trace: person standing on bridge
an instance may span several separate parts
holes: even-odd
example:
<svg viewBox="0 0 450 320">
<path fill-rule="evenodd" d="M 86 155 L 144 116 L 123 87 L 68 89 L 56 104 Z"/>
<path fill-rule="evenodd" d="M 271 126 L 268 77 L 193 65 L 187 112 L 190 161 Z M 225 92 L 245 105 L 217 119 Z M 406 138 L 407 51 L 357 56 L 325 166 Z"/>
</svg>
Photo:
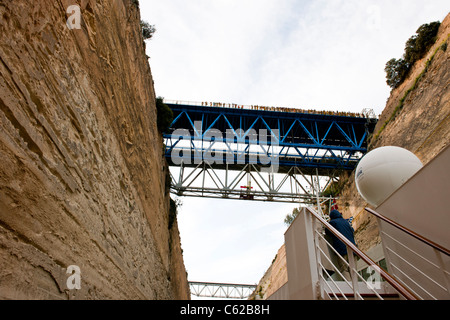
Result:
<svg viewBox="0 0 450 320">
<path fill-rule="evenodd" d="M 330 224 L 345 237 L 351 242 L 356 245 L 354 237 L 354 230 L 350 223 L 345 219 L 344 219 L 339 211 L 335 209 L 330 212 Z M 340 240 L 330 231 L 326 228 L 326 234 L 330 236 L 332 241 L 333 248 L 348 262 L 347 246 Z M 350 276 L 349 269 L 348 265 L 342 259 L 338 257 L 337 262 L 339 271 L 342 273 L 347 280 L 350 280 Z"/>
</svg>

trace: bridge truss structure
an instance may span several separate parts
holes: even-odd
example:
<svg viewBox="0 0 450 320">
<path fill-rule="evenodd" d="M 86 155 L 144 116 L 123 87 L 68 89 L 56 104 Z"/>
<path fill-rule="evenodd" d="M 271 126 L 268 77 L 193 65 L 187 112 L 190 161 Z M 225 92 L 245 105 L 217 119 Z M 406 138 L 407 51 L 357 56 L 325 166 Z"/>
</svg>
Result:
<svg viewBox="0 0 450 320">
<path fill-rule="evenodd" d="M 330 199 L 322 196 L 323 192 L 338 176 L 344 170 L 353 170 L 362 156 L 367 152 L 367 137 L 373 130 L 377 121 L 369 112 L 366 116 L 354 116 L 344 115 L 258 110 L 242 107 L 203 106 L 184 103 L 167 103 L 174 113 L 174 119 L 169 132 L 164 135 L 165 143 L 165 155 L 171 168 L 171 191 L 179 196 L 205 197 L 231 199 L 289 202 L 308 204 L 323 202 Z"/>
<path fill-rule="evenodd" d="M 236 284 L 215 283 L 205 282 L 189 282 L 191 294 L 197 297 L 217 298 L 228 299 L 246 299 L 253 293 L 257 286 L 256 285 Z"/>
</svg>

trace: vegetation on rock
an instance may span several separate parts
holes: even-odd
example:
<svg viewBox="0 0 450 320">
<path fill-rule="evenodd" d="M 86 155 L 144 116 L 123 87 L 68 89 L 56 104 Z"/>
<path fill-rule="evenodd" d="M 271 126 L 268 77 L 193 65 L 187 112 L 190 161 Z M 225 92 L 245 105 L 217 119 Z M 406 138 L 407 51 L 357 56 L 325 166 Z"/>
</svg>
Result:
<svg viewBox="0 0 450 320">
<path fill-rule="evenodd" d="M 397 59 L 393 58 L 386 63 L 385 69 L 387 81 L 387 84 L 393 89 L 397 88 L 407 77 L 411 69 L 415 62 L 423 58 L 424 56 L 435 42 L 440 25 L 439 20 L 428 24 L 424 24 L 418 28 L 415 35 L 409 38 L 406 43 L 403 58 Z"/>
</svg>

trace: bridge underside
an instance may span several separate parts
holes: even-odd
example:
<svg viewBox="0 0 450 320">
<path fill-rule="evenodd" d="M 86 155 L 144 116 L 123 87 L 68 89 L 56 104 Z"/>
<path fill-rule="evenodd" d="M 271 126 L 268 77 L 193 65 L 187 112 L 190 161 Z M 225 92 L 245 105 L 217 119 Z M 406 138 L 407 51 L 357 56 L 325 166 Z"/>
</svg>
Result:
<svg viewBox="0 0 450 320">
<path fill-rule="evenodd" d="M 283 201 L 307 203 L 327 200 L 320 195 L 343 170 L 353 170 L 367 150 L 367 137 L 373 130 L 376 123 L 375 118 L 287 112 L 252 110 L 237 108 L 210 107 L 174 104 L 168 104 L 174 113 L 174 119 L 169 133 L 164 135 L 166 148 L 165 155 L 171 168 L 172 192 L 182 196 L 212 197 L 217 198 L 270 201 Z"/>
<path fill-rule="evenodd" d="M 311 170 L 303 172 L 300 167 L 292 167 L 285 173 L 274 173 L 261 171 L 258 167 L 251 164 L 242 165 L 241 170 L 224 170 L 218 169 L 206 162 L 202 162 L 194 168 L 181 166 L 171 168 L 171 192 L 179 196 L 247 200 L 264 201 L 291 202 L 307 204 L 312 204 L 318 201 L 324 202 L 330 199 L 321 195 L 324 191 L 337 177 L 340 171 L 336 170 L 322 171 L 322 175 L 314 174 Z"/>
<path fill-rule="evenodd" d="M 217 298 L 228 299 L 247 299 L 253 292 L 256 289 L 257 285 L 235 284 L 216 283 L 202 282 L 189 282 L 190 290 L 192 295 L 199 297 Z"/>
</svg>

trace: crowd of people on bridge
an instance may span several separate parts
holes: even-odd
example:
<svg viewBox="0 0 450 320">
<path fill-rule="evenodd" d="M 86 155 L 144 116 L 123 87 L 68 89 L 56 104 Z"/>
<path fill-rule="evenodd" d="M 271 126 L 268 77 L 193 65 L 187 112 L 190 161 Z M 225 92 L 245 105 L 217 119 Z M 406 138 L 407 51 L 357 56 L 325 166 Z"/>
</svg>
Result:
<svg viewBox="0 0 450 320">
<path fill-rule="evenodd" d="M 304 109 L 281 107 L 273 107 L 254 105 L 249 106 L 229 103 L 213 102 L 202 102 L 201 105 L 211 107 L 219 107 L 239 109 L 255 110 L 264 111 L 290 112 L 295 113 L 305 113 L 309 114 L 330 115 L 338 116 L 357 117 L 367 117 L 361 113 L 350 112 L 334 111 L 320 111 L 312 109 Z"/>
</svg>

